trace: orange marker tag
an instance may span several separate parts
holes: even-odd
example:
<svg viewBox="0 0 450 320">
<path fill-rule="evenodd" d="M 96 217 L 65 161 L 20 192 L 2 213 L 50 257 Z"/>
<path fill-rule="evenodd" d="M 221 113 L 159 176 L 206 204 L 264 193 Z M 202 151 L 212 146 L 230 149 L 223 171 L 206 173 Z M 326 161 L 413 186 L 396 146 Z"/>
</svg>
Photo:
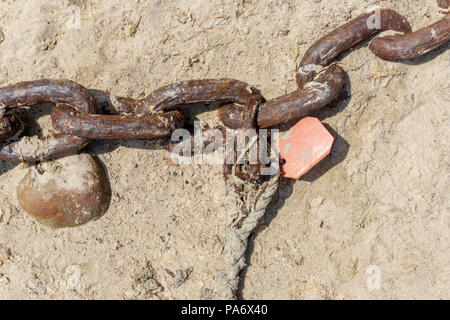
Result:
<svg viewBox="0 0 450 320">
<path fill-rule="evenodd" d="M 324 158 L 330 153 L 334 138 L 327 130 L 317 118 L 309 117 L 305 117 L 287 132 L 279 138 L 279 145 L 281 164 L 281 175 L 290 178 L 298 179 Z"/>
</svg>

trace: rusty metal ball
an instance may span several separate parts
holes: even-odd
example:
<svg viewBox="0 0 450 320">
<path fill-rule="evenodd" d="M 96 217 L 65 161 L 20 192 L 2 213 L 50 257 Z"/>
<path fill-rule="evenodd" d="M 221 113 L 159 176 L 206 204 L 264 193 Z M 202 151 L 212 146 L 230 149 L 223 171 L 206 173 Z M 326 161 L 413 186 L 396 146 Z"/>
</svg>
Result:
<svg viewBox="0 0 450 320">
<path fill-rule="evenodd" d="M 17 186 L 17 195 L 20 206 L 40 223 L 52 228 L 75 227 L 100 218 L 108 209 L 111 198 L 111 190 L 105 170 L 99 162 L 90 154 L 80 154 L 57 159 L 32 166 Z"/>
</svg>

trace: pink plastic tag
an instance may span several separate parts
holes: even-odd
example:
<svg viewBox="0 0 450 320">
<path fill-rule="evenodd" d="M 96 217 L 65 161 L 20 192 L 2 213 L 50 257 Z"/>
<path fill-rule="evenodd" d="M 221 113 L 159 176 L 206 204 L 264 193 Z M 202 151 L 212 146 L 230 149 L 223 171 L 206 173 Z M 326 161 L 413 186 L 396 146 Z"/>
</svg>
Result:
<svg viewBox="0 0 450 320">
<path fill-rule="evenodd" d="M 327 130 L 317 118 L 311 117 L 305 117 L 287 132 L 280 137 L 279 145 L 281 164 L 281 175 L 290 178 L 298 179 L 324 158 L 330 153 L 334 138 Z"/>
</svg>

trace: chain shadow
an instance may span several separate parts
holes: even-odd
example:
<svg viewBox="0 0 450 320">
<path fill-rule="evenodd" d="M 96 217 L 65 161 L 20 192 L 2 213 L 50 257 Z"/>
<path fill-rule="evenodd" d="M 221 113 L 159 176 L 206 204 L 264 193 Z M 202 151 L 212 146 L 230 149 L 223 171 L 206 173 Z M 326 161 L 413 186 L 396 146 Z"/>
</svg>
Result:
<svg viewBox="0 0 450 320">
<path fill-rule="evenodd" d="M 9 171 L 13 169 L 19 165 L 19 163 L 12 162 L 1 160 L 0 161 L 0 176 L 1 176 Z"/>
</svg>

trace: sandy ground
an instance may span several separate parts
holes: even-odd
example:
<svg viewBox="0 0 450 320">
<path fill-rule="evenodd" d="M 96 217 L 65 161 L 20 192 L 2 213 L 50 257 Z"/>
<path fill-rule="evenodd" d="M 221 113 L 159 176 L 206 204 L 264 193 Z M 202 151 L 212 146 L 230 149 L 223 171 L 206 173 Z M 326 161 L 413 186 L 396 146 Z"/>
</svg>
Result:
<svg viewBox="0 0 450 320">
<path fill-rule="evenodd" d="M 448 45 L 423 58 L 405 63 L 391 63 L 375 58 L 364 43 L 342 57 L 340 63 L 350 76 L 347 85 L 348 99 L 315 114 L 326 124 L 336 139 L 331 155 L 298 181 L 284 180 L 268 211 L 263 225 L 252 239 L 249 251 L 249 267 L 243 276 L 241 295 L 246 299 L 383 299 L 450 298 L 449 223 L 449 56 Z M 314 0 L 270 0 L 86 1 L 7 0 L 0 2 L 0 85 L 42 78 L 69 78 L 86 86 L 123 96 L 141 98 L 160 86 L 181 80 L 222 77 L 236 78 L 256 86 L 269 99 L 294 90 L 296 66 L 309 45 L 328 31 L 365 11 L 369 4 L 392 8 L 405 15 L 415 30 L 441 18 L 435 0 L 408 1 Z M 100 220 L 75 229 L 52 230 L 39 225 L 19 207 L 15 192 L 16 185 L 25 172 L 22 165 L 0 162 L 0 299 L 166 299 L 205 298 L 212 287 L 224 242 L 227 225 L 237 209 L 236 198 L 226 192 L 220 166 L 174 165 L 166 160 L 170 154 L 159 146 L 162 142 L 114 142 L 94 141 L 87 149 L 97 155 L 107 168 L 113 192 L 110 209 Z M 42 131 L 48 130 L 48 105 L 26 114 L 47 114 L 41 119 Z M 211 120 L 216 116 L 212 111 L 194 116 Z"/>
</svg>

